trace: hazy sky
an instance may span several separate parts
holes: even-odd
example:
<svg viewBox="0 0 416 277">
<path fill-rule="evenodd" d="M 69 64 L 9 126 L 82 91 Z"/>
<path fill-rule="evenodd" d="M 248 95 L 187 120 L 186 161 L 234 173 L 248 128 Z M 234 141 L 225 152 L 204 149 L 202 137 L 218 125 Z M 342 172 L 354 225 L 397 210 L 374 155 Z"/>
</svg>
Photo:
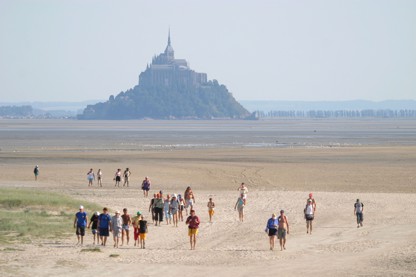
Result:
<svg viewBox="0 0 416 277">
<path fill-rule="evenodd" d="M 400 99 L 416 99 L 416 1 L 350 0 L 305 1 L 291 0 L 251 1 L 241 0 L 171 1 L 45 0 L 0 0 L 0 102 L 31 101 L 75 101 L 107 98 L 133 87 L 138 83 L 138 76 L 155 55 L 165 51 L 169 26 L 176 58 L 185 58 L 196 72 L 207 72 L 209 79 L 216 79 L 227 86 L 237 100 L 343 100 L 364 99 L 371 100 Z"/>
</svg>

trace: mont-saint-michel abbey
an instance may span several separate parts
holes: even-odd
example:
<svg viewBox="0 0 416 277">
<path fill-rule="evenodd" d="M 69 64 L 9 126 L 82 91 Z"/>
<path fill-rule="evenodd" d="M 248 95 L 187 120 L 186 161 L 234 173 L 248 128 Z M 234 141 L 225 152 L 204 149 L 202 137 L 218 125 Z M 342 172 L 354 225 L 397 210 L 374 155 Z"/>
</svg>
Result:
<svg viewBox="0 0 416 277">
<path fill-rule="evenodd" d="M 190 69 L 188 62 L 184 59 L 175 59 L 174 50 L 171 44 L 170 32 L 169 32 L 167 45 L 165 51 L 152 59 L 152 63 L 147 66 L 146 70 L 139 75 L 139 84 L 145 86 L 164 85 L 162 86 L 170 87 L 174 85 L 178 85 L 186 87 L 195 87 L 207 83 L 207 73 L 198 73 Z"/>
<path fill-rule="evenodd" d="M 167 45 L 163 53 L 153 57 L 151 64 L 147 65 L 145 71 L 139 74 L 139 81 L 137 86 L 115 96 L 111 95 L 107 101 L 87 106 L 78 119 L 144 119 L 148 118 L 157 119 L 213 119 L 217 118 L 230 119 L 245 119 L 250 116 L 249 112 L 236 101 L 225 85 L 219 84 L 218 80 L 208 80 L 206 73 L 199 73 L 191 69 L 186 59 L 175 59 L 174 50 L 171 43 L 171 35 L 169 30 Z"/>
</svg>

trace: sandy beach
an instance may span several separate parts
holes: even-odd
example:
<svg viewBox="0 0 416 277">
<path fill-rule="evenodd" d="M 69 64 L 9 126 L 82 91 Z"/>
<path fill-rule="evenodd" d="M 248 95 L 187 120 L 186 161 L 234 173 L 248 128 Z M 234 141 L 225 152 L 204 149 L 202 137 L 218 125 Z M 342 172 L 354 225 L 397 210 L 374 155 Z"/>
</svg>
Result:
<svg viewBox="0 0 416 277">
<path fill-rule="evenodd" d="M 185 223 L 181 222 L 178 228 L 163 224 L 159 228 L 150 223 L 146 249 L 139 249 L 131 243 L 114 250 L 111 243 L 97 252 L 80 252 L 86 248 L 93 248 L 90 231 L 85 237 L 86 243 L 83 247 L 76 246 L 76 235 L 72 228 L 72 222 L 68 222 L 68 232 L 73 232 L 68 238 L 49 240 L 33 240 L 32 244 L 13 245 L 23 251 L 4 251 L 8 245 L 0 245 L 0 269 L 3 276 L 152 276 L 166 274 L 177 276 L 267 276 L 271 274 L 286 276 L 298 276 L 309 274 L 320 276 L 414 276 L 416 269 L 416 178 L 414 169 L 416 164 L 416 125 L 414 121 L 341 122 L 323 121 L 299 122 L 282 121 L 272 122 L 223 122 L 214 124 L 210 122 L 102 122 L 16 121 L 0 121 L 0 165 L 2 169 L 1 187 L 27 188 L 61 193 L 79 199 L 80 204 L 90 201 L 109 208 L 111 212 L 127 207 L 132 214 L 139 210 L 150 220 L 149 206 L 150 198 L 144 198 L 139 187 L 145 175 L 152 179 L 151 193 L 162 190 L 166 193 L 183 193 L 187 186 L 192 186 L 196 199 L 195 209 L 202 222 L 195 251 L 191 251 Z M 264 231 L 267 220 L 281 209 L 285 210 L 290 226 L 286 250 L 269 250 L 268 237 Z M 313 192 L 317 203 L 317 211 L 312 235 L 307 234 L 303 211 L 309 192 Z M 237 186 L 244 181 L 249 189 L 244 223 L 239 222 L 234 206 L 238 196 Z M 129 188 L 115 188 L 112 178 L 116 169 L 127 167 L 133 172 Z M 88 188 L 86 174 L 89 168 L 104 170 L 103 187 Z M 358 197 L 364 204 L 364 227 L 357 228 L 354 215 L 354 202 Z M 212 196 L 217 206 L 213 223 L 208 223 L 207 200 Z M 32 170 L 37 163 L 40 167 L 39 181 L 34 181 Z M 85 207 L 89 216 L 94 212 Z"/>
</svg>

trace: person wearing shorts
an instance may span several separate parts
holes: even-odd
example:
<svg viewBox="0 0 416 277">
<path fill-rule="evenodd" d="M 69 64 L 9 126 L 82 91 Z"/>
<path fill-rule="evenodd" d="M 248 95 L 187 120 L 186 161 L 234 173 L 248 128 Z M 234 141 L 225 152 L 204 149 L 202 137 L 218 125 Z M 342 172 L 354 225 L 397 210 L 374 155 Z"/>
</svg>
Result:
<svg viewBox="0 0 416 277">
<path fill-rule="evenodd" d="M 101 245 L 106 246 L 107 238 L 109 237 L 109 233 L 111 230 L 111 223 L 110 225 L 111 218 L 109 214 L 108 215 L 108 210 L 105 206 L 103 209 L 103 213 L 100 214 L 98 218 L 98 222 L 97 224 L 99 229 L 99 233 L 101 242 Z"/>
<path fill-rule="evenodd" d="M 197 237 L 200 221 L 199 217 L 195 215 L 195 210 L 191 210 L 190 212 L 190 216 L 187 218 L 186 223 L 187 225 L 188 223 L 188 235 L 190 238 L 190 240 L 191 250 L 195 250 L 196 240 L 196 235 Z"/>
<path fill-rule="evenodd" d="M 84 211 L 84 207 L 81 205 L 79 208 L 79 212 L 76 213 L 74 221 L 74 228 L 76 228 L 76 232 L 78 243 L 77 241 L 77 245 L 79 244 L 83 245 L 83 238 L 85 235 L 85 229 L 87 225 L 87 215 Z"/>
<path fill-rule="evenodd" d="M 143 216 L 139 222 L 139 226 L 140 228 L 139 233 L 140 243 L 140 247 L 143 249 L 145 249 L 145 245 L 146 235 L 148 231 L 147 225 L 147 221 L 143 219 L 145 218 Z"/>
<path fill-rule="evenodd" d="M 98 244 L 99 242 L 98 224 L 98 221 L 99 213 L 97 210 L 92 216 L 90 219 L 89 225 L 88 226 L 88 230 L 90 227 L 92 232 L 93 238 L 93 245 Z"/>
<path fill-rule="evenodd" d="M 113 234 L 114 244 L 114 248 L 118 248 L 119 247 L 119 243 L 122 232 L 122 226 L 123 222 L 119 211 L 116 211 L 115 214 L 116 215 L 112 217 L 110 222 L 111 228 Z"/>
<path fill-rule="evenodd" d="M 124 208 L 123 211 L 123 215 L 121 215 L 122 221 L 123 221 L 122 226 L 122 239 L 121 246 L 123 246 L 124 242 L 124 237 L 126 237 L 126 242 L 128 246 L 129 242 L 129 228 L 132 222 L 131 219 L 130 215 L 127 212 L 127 208 Z"/>
<path fill-rule="evenodd" d="M 129 187 L 129 182 L 131 173 L 129 169 L 130 168 L 126 168 L 123 174 L 124 178 L 123 188 L 125 186 Z"/>
<path fill-rule="evenodd" d="M 312 232 L 312 222 L 314 218 L 314 206 L 312 200 L 313 199 L 308 199 L 307 204 L 304 210 L 304 214 L 306 221 L 307 233 L 311 234 Z"/>
<path fill-rule="evenodd" d="M 212 200 L 212 198 L 209 198 L 209 202 L 207 203 L 209 218 L 209 222 L 212 223 L 212 218 L 215 212 L 214 210 L 215 208 L 215 204 Z"/>
<path fill-rule="evenodd" d="M 95 179 L 95 175 L 93 169 L 91 168 L 87 174 L 88 184 L 88 186 L 93 186 L 93 182 Z"/>
<path fill-rule="evenodd" d="M 99 186 L 102 187 L 102 176 L 103 174 L 101 169 L 99 169 L 97 173 L 97 181 Z"/>
<path fill-rule="evenodd" d="M 120 186 L 122 171 L 121 173 L 121 169 L 117 169 L 117 170 L 114 177 L 115 182 L 115 186 L 119 186 L 118 187 Z"/>
<path fill-rule="evenodd" d="M 287 217 L 284 213 L 284 209 L 280 211 L 280 216 L 278 217 L 278 221 L 279 223 L 277 233 L 281 249 L 281 251 L 286 250 L 285 246 L 286 242 L 286 234 L 289 234 L 289 225 Z"/>
<path fill-rule="evenodd" d="M 266 226 L 266 230 L 265 230 L 269 237 L 270 249 L 271 250 L 273 250 L 275 245 L 275 241 L 277 233 L 277 230 L 279 223 L 278 219 L 276 218 L 276 214 L 273 213 L 272 216 L 267 222 Z"/>
</svg>

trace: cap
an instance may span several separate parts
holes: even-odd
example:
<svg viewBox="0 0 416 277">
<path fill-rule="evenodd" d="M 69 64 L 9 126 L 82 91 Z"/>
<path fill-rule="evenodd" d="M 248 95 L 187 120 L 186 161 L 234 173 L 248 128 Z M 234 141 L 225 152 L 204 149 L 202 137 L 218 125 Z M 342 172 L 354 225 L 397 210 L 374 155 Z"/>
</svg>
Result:
<svg viewBox="0 0 416 277">
<path fill-rule="evenodd" d="M 120 211 L 117 210 L 115 213 L 116 214 L 120 214 Z"/>
<path fill-rule="evenodd" d="M 139 210 L 137 213 L 137 216 L 140 216 L 141 214 L 141 212 Z"/>
<path fill-rule="evenodd" d="M 97 210 L 94 214 L 98 216 L 99 214 L 99 212 Z"/>
<path fill-rule="evenodd" d="M 177 196 L 178 195 L 174 194 L 173 193 L 172 198 L 176 198 Z"/>
<path fill-rule="evenodd" d="M 81 204 L 79 208 L 80 209 L 84 209 L 84 208 Z"/>
</svg>

